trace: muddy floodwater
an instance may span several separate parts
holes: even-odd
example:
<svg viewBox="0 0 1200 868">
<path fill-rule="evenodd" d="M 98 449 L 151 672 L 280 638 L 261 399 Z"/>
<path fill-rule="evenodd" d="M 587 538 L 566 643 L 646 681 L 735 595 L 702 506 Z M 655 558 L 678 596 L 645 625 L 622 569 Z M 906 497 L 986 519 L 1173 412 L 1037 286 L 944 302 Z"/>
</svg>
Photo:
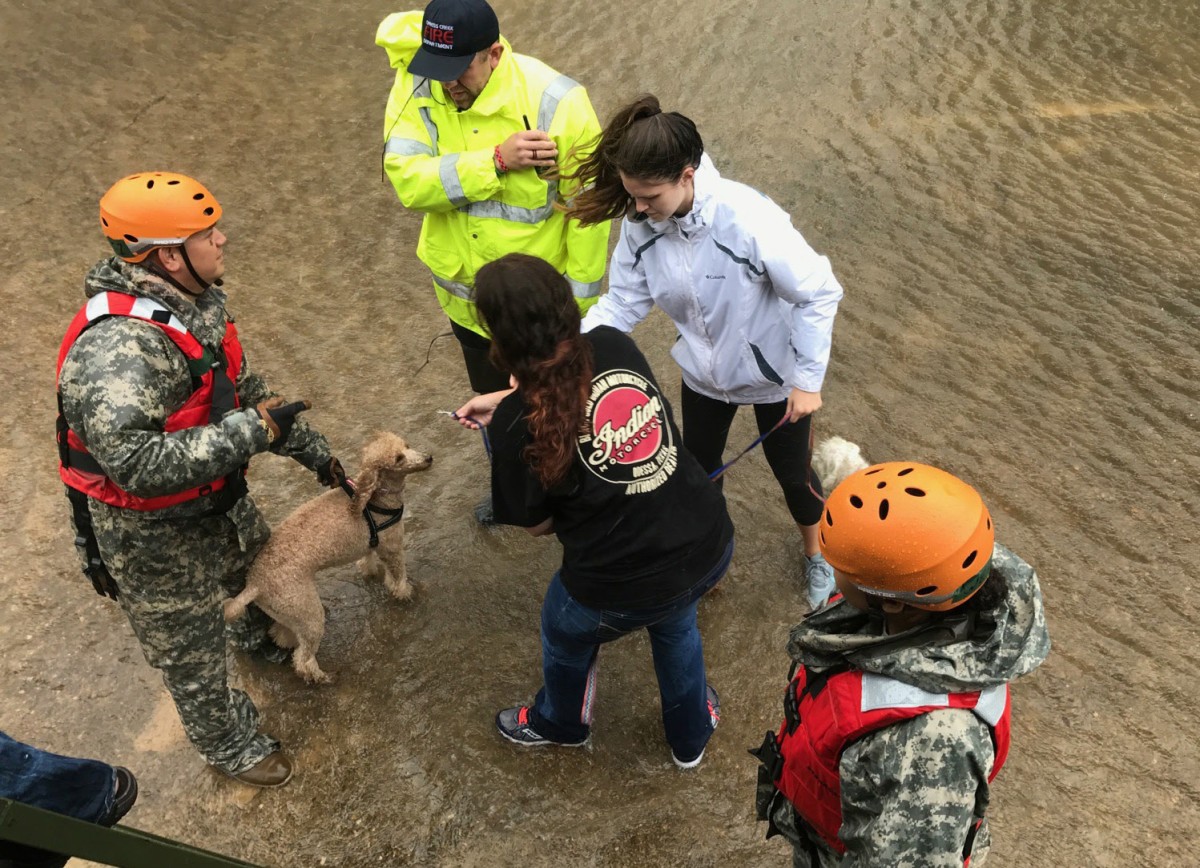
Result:
<svg viewBox="0 0 1200 868">
<path fill-rule="evenodd" d="M 382 111 L 393 77 L 373 30 L 396 7 L 379 1 L 6 0 L 0 7 L 0 692 L 0 730 L 59 752 L 98 756 L 136 770 L 142 795 L 127 824 L 270 866 L 466 865 L 789 865 L 790 850 L 753 821 L 754 761 L 745 752 L 780 720 L 787 630 L 804 612 L 800 541 L 761 453 L 744 460 L 725 479 L 739 546 L 731 574 L 700 609 L 710 677 L 723 699 L 723 720 L 698 771 L 678 773 L 663 738 L 648 641 L 637 635 L 603 650 L 591 749 L 521 753 L 494 732 L 495 710 L 530 698 L 539 683 L 538 611 L 558 543 L 476 526 L 471 513 L 488 480 L 480 438 L 437 416 L 469 395 L 459 353 L 414 252 L 419 224 L 381 180 Z M 966 477 L 984 493 L 1003 541 L 1040 569 L 1054 649 L 1046 665 L 1014 688 L 1014 750 L 993 792 L 994 865 L 1166 866 L 1200 864 L 1199 606 L 1200 286 L 1195 216 L 1200 208 L 1200 5 L 1182 0 L 809 0 L 495 1 L 503 31 L 515 46 L 585 83 L 602 118 L 643 90 L 696 120 L 718 169 L 771 195 L 832 265 L 845 288 L 817 432 L 857 440 L 870 458 L 927 460 Z M 106 254 L 95 204 L 113 180 L 143 169 L 171 169 L 199 176 L 223 202 L 230 298 L 252 360 L 282 394 L 313 401 L 312 418 L 351 470 L 370 431 L 393 429 L 437 458 L 408 488 L 409 571 L 418 593 L 404 604 L 348 567 L 321 576 L 330 625 L 319 656 L 336 683 L 311 689 L 287 669 L 233 658 L 234 674 L 299 763 L 296 779 L 283 791 L 255 792 L 212 773 L 188 744 L 158 674 L 147 666 L 123 614 L 78 576 L 52 439 L 55 352 L 91 264 Z M 266 455 L 253 461 L 251 490 L 273 522 L 318 490 L 299 465 Z M 634 332 L 671 396 L 679 390 L 670 323 L 658 312 Z M 752 416 L 743 412 L 730 434 L 731 449 L 754 439 Z"/>
</svg>

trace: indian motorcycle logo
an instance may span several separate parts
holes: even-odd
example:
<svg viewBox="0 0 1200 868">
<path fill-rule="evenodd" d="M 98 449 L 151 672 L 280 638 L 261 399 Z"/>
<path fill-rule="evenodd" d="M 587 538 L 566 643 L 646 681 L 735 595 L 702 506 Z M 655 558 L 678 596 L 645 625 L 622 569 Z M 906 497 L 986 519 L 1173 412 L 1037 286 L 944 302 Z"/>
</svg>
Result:
<svg viewBox="0 0 1200 868">
<path fill-rule="evenodd" d="M 614 370 L 594 379 L 586 411 L 592 431 L 579 437 L 578 448 L 588 468 L 604 481 L 627 486 L 628 495 L 651 491 L 664 484 L 677 465 L 677 453 L 666 418 L 662 399 L 656 388 L 643 376 L 629 370 Z"/>
</svg>

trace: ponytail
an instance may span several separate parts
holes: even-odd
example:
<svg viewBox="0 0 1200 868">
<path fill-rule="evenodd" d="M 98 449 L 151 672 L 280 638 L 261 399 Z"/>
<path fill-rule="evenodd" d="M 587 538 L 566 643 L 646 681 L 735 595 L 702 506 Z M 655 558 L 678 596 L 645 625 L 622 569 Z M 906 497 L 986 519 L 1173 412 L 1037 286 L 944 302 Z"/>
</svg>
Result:
<svg viewBox="0 0 1200 868">
<path fill-rule="evenodd" d="M 622 183 L 620 173 L 641 180 L 656 182 L 676 182 L 687 167 L 698 168 L 703 151 L 703 143 L 695 124 L 687 117 L 676 112 L 663 113 L 657 97 L 647 93 L 617 111 L 603 131 L 595 148 L 573 173 L 563 176 L 590 185 L 581 192 L 567 210 L 567 217 L 579 220 L 584 226 L 626 216 L 631 200 Z"/>
</svg>

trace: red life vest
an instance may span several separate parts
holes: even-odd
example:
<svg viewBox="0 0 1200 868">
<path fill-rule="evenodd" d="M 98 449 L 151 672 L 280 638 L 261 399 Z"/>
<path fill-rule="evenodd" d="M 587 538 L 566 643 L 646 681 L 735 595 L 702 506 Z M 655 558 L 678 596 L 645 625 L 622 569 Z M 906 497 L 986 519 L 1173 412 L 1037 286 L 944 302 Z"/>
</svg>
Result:
<svg viewBox="0 0 1200 868">
<path fill-rule="evenodd" d="M 840 855 L 846 849 L 838 836 L 842 823 L 840 761 L 844 748 L 870 733 L 935 710 L 950 708 L 970 709 L 989 726 L 996 753 L 988 781 L 992 782 L 1007 758 L 1010 739 L 1010 703 L 1007 683 L 976 692 L 936 694 L 890 678 L 857 670 L 832 670 L 813 675 L 803 666 L 789 685 L 785 700 L 785 718 L 777 734 L 770 732 L 762 750 L 775 760 L 756 753 L 768 767 L 771 779 L 810 828 Z M 969 864 L 970 849 L 982 817 L 964 835 L 964 865 Z"/>
<path fill-rule="evenodd" d="M 68 352 L 80 334 L 100 319 L 111 316 L 123 316 L 141 320 L 161 328 L 186 357 L 191 372 L 194 391 L 183 405 L 167 417 L 163 430 L 169 432 L 216 423 L 228 412 L 240 406 L 235 385 L 243 363 L 243 353 L 234 323 L 227 323 L 218 355 L 204 347 L 168 309 L 152 299 L 105 291 L 90 298 L 72 320 L 59 350 L 56 377 L 61 374 L 61 368 Z M 153 497 L 140 497 L 119 488 L 89 453 L 83 440 L 68 427 L 62 413 L 60 396 L 58 435 L 61 480 L 70 488 L 109 505 L 143 511 L 158 510 L 220 491 L 244 475 L 244 468 L 205 484 L 177 493 Z"/>
</svg>

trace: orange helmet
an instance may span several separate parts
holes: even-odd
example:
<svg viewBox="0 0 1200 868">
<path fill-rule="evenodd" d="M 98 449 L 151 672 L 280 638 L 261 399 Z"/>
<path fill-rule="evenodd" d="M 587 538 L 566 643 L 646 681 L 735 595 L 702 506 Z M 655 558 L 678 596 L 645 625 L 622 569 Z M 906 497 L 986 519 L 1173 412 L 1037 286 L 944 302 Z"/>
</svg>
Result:
<svg viewBox="0 0 1200 868">
<path fill-rule="evenodd" d="M 943 611 L 958 607 L 978 591 L 990 573 L 995 533 L 989 513 L 976 490 L 955 476 L 934 467 L 912 462 L 888 462 L 863 469 L 846 478 L 827 498 L 819 532 L 820 548 L 827 561 L 866 594 L 900 601 L 924 610 Z"/>
<path fill-rule="evenodd" d="M 100 200 L 100 215 L 103 231 L 118 256 L 129 262 L 141 262 L 155 248 L 182 245 L 188 236 L 211 227 L 221 218 L 221 205 L 201 183 L 185 175 L 168 172 L 146 172 L 129 176 L 115 183 Z"/>
</svg>

